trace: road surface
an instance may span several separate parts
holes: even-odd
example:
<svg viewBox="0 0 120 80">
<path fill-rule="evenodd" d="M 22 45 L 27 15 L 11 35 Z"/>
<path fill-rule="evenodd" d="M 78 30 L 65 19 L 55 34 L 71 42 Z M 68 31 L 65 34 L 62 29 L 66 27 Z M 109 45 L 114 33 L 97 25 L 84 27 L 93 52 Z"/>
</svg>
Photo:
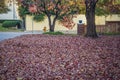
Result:
<svg viewBox="0 0 120 80">
<path fill-rule="evenodd" d="M 42 34 L 42 32 L 32 32 L 34 33 L 30 32 L 0 32 L 0 41 L 7 39 L 12 38 L 23 35 L 28 34 Z"/>
</svg>

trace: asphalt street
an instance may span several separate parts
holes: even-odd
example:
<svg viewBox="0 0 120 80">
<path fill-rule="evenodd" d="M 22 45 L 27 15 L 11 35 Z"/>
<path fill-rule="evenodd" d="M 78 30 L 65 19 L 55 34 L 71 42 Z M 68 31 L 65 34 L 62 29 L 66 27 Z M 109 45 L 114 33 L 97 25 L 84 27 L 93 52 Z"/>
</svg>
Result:
<svg viewBox="0 0 120 80">
<path fill-rule="evenodd" d="M 23 35 L 28 34 L 42 34 L 42 32 L 32 32 L 34 33 L 30 32 L 0 32 L 0 41 L 7 39 L 12 38 Z"/>
</svg>

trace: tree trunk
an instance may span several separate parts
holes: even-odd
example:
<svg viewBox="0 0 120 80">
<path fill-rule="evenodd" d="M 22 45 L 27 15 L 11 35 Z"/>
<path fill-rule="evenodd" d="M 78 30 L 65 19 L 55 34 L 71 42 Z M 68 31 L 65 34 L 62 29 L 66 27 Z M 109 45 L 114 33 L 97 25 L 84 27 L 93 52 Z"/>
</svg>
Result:
<svg viewBox="0 0 120 80">
<path fill-rule="evenodd" d="M 85 36 L 88 37 L 97 38 L 98 37 L 96 31 L 95 18 L 95 11 L 96 3 L 95 2 L 91 2 L 89 1 L 85 3 L 86 5 L 86 13 L 87 27 L 87 31 Z"/>
<path fill-rule="evenodd" d="M 22 20 L 23 20 L 22 23 L 22 28 L 26 30 L 26 25 L 25 27 L 26 21 L 26 17 L 23 17 Z"/>
<path fill-rule="evenodd" d="M 48 16 L 49 26 L 49 30 L 50 32 L 54 32 L 55 25 L 57 17 L 54 18 L 52 23 L 51 16 Z"/>
<path fill-rule="evenodd" d="M 50 25 L 50 32 L 54 32 L 54 25 Z"/>
</svg>

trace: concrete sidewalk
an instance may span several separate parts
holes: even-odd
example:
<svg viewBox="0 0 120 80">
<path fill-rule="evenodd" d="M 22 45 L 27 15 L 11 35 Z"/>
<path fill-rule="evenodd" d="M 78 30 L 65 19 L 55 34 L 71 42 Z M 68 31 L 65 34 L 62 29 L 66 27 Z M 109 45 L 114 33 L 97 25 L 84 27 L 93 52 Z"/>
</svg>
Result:
<svg viewBox="0 0 120 80">
<path fill-rule="evenodd" d="M 0 32 L 0 41 L 7 39 L 12 38 L 23 35 L 28 34 L 42 34 L 44 32 Z"/>
</svg>

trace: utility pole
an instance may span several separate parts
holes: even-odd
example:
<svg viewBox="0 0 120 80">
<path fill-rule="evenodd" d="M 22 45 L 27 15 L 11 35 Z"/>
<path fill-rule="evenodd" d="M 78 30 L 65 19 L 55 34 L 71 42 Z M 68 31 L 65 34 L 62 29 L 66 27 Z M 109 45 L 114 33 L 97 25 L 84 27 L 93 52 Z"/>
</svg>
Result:
<svg viewBox="0 0 120 80">
<path fill-rule="evenodd" d="M 29 6 L 29 10 L 32 14 L 32 34 L 33 32 L 33 25 L 34 27 L 33 22 L 33 17 L 35 12 L 37 12 L 37 8 L 34 4 Z"/>
</svg>

